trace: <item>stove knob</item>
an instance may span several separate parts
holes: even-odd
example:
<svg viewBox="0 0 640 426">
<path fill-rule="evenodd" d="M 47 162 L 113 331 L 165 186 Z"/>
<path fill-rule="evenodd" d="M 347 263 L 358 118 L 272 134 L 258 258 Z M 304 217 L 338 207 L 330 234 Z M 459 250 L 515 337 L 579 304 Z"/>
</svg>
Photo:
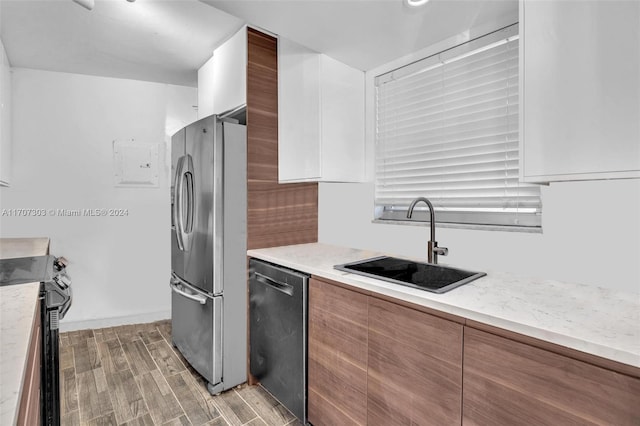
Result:
<svg viewBox="0 0 640 426">
<path fill-rule="evenodd" d="M 68 288 L 71 284 L 71 281 L 69 277 L 65 275 L 59 275 L 55 277 L 56 282 L 64 289 Z"/>
<path fill-rule="evenodd" d="M 65 269 L 68 264 L 68 261 L 63 257 L 59 257 L 54 260 L 54 266 L 58 272 L 62 270 Z"/>
</svg>

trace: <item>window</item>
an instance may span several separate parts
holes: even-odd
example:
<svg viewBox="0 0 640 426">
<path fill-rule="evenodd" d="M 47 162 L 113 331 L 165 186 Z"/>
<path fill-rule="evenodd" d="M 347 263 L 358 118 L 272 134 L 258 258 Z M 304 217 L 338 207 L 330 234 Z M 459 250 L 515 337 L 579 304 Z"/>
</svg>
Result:
<svg viewBox="0 0 640 426">
<path fill-rule="evenodd" d="M 425 196 L 434 204 L 437 222 L 528 227 L 540 227 L 541 204 L 539 186 L 519 183 L 518 92 L 518 29 L 515 25 L 376 77 L 376 134 L 375 199 L 377 219 L 404 220 L 411 200 Z M 413 218 L 428 220 L 427 207 L 418 203 Z"/>
</svg>

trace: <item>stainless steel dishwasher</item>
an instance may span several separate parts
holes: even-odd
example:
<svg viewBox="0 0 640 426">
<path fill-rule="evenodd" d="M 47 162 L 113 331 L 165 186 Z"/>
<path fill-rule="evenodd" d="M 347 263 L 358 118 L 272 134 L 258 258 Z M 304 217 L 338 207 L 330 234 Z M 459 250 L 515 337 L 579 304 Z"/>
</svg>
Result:
<svg viewBox="0 0 640 426">
<path fill-rule="evenodd" d="M 307 420 L 307 313 L 308 275 L 276 265 L 251 258 L 250 265 L 250 373 L 257 378 L 262 386 L 267 390 L 305 424 Z"/>
</svg>

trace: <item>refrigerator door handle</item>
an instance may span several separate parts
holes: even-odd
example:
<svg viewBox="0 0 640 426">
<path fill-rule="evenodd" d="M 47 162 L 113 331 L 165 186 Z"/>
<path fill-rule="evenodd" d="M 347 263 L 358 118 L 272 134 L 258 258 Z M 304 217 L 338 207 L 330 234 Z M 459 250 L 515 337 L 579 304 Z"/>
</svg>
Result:
<svg viewBox="0 0 640 426">
<path fill-rule="evenodd" d="M 186 168 L 184 172 L 184 179 L 186 183 L 187 197 L 187 216 L 186 223 L 184 229 L 185 234 L 190 234 L 193 232 L 193 228 L 195 216 L 195 188 L 193 160 L 191 156 L 187 154 L 185 162 Z"/>
<path fill-rule="evenodd" d="M 179 287 L 182 285 L 181 280 L 172 277 L 170 281 L 170 287 L 172 291 L 186 298 L 197 302 L 202 305 L 206 304 L 207 300 L 207 297 L 201 294 L 197 293 L 193 294 L 186 291 Z"/>
<path fill-rule="evenodd" d="M 294 287 L 288 284 L 277 281 L 265 275 L 255 271 L 256 280 L 261 283 L 269 286 L 276 290 L 288 295 L 289 296 L 293 296 L 294 291 Z"/>
<path fill-rule="evenodd" d="M 174 185 L 174 202 L 173 211 L 177 244 L 180 251 L 184 251 L 184 243 L 182 237 L 182 215 L 181 208 L 182 204 L 183 166 L 185 157 L 183 156 L 178 159 L 176 167 L 176 175 Z"/>
<path fill-rule="evenodd" d="M 183 157 L 183 159 L 180 177 L 179 191 L 180 195 L 180 202 L 178 219 L 178 230 L 184 251 L 188 251 L 191 246 L 193 228 L 195 216 L 195 194 L 193 158 L 188 154 Z M 186 202 L 184 201 L 186 197 Z"/>
</svg>

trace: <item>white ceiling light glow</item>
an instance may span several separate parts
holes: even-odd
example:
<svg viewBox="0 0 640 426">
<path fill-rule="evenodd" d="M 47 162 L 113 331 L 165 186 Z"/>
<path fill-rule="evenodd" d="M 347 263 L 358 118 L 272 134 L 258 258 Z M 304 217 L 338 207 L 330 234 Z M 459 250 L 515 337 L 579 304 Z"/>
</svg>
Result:
<svg viewBox="0 0 640 426">
<path fill-rule="evenodd" d="M 405 0 L 406 5 L 410 7 L 419 7 L 424 5 L 430 0 Z"/>
</svg>

